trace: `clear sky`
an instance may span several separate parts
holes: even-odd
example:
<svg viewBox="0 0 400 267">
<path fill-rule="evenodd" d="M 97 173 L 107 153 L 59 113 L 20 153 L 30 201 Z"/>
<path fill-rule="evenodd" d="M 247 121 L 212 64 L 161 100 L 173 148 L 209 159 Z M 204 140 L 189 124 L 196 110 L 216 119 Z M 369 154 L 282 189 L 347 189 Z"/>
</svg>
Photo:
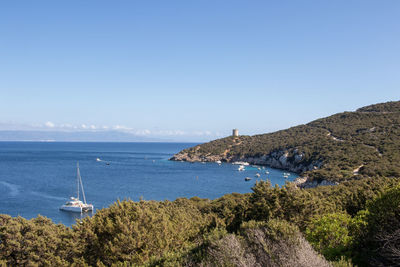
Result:
<svg viewBox="0 0 400 267">
<path fill-rule="evenodd" d="M 400 99 L 400 0 L 289 1 L 186 1 L 102 1 L 98 0 L 52 1 L 0 1 L 0 130 L 25 129 L 67 130 L 71 131 L 109 129 L 147 136 L 166 136 L 174 140 L 205 140 L 230 134 L 232 128 L 239 128 L 241 134 L 264 133 L 290 127 L 338 112 L 349 111 L 370 104 Z"/>
</svg>

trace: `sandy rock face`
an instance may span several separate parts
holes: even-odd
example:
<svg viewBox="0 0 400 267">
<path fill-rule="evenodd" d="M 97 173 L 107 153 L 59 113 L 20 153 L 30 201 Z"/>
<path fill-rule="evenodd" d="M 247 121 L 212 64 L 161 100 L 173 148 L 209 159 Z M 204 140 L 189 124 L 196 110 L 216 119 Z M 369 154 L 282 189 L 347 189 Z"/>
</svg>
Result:
<svg viewBox="0 0 400 267">
<path fill-rule="evenodd" d="M 193 152 L 195 153 L 181 152 L 174 155 L 170 160 L 178 161 L 197 162 L 214 162 L 218 161 L 229 162 L 241 161 L 246 162 L 257 165 L 264 165 L 269 166 L 275 168 L 282 169 L 297 173 L 301 173 L 307 171 L 318 169 L 323 165 L 322 161 L 306 162 L 304 160 L 304 155 L 295 150 L 291 152 L 287 150 L 281 150 L 277 151 L 274 151 L 268 154 L 260 155 L 256 157 L 237 156 L 213 155 L 204 155 L 199 153 Z"/>
<path fill-rule="evenodd" d="M 269 167 L 286 170 L 297 173 L 303 173 L 321 168 L 323 164 L 322 160 L 319 160 L 311 162 L 306 162 L 304 159 L 304 155 L 296 149 L 292 151 L 284 150 L 274 151 L 268 154 L 261 155 L 256 157 L 234 156 L 228 157 L 224 155 L 204 155 L 194 152 L 195 153 L 181 152 L 173 156 L 170 160 L 192 162 L 214 162 L 218 161 L 227 162 L 248 162 L 249 164 L 270 166 Z M 325 180 L 319 181 L 312 181 L 305 177 L 299 177 L 294 182 L 299 188 L 313 188 L 319 186 L 331 186 L 339 184 L 337 182 Z"/>
</svg>

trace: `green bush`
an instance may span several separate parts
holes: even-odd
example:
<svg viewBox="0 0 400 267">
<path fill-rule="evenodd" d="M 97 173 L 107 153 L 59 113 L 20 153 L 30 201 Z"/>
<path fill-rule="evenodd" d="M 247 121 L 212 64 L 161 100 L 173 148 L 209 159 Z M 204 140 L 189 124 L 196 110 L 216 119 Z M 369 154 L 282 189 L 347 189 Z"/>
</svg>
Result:
<svg viewBox="0 0 400 267">
<path fill-rule="evenodd" d="M 116 203 L 107 208 L 97 211 L 95 215 L 70 228 L 52 223 L 48 218 L 40 217 L 30 220 L 0 214 L 0 261 L 12 266 L 24 265 L 55 266 L 179 266 L 184 265 L 193 266 L 214 261 L 224 263 L 244 261 L 251 265 L 259 260 L 266 264 L 294 264 L 301 261 L 304 266 L 328 266 L 303 237 L 301 233 L 305 234 L 312 244 L 329 259 L 340 260 L 343 255 L 359 265 L 393 264 L 396 260 L 393 248 L 398 248 L 400 217 L 400 190 L 397 185 L 400 180 L 379 177 L 345 182 L 336 186 L 328 186 L 309 189 L 300 189 L 289 183 L 282 187 L 273 187 L 269 181 L 260 181 L 253 188 L 253 193 L 245 194 L 229 194 L 214 200 L 196 198 L 171 201 L 124 201 Z M 237 257 L 232 254 L 235 250 L 239 253 Z"/>
<path fill-rule="evenodd" d="M 150 201 L 143 201 L 139 202 L 127 201 L 119 202 L 106 209 L 102 209 L 95 214 L 93 218 L 87 219 L 75 227 L 81 238 L 86 241 L 85 251 L 84 256 L 89 264 L 95 265 L 98 261 L 110 266 L 113 262 L 123 262 L 127 261 L 136 264 L 143 264 L 149 261 L 163 257 L 168 253 L 176 253 L 181 252 L 190 248 L 195 244 L 202 235 L 217 227 L 220 223 L 217 217 L 212 214 L 205 215 L 199 211 L 192 201 L 185 199 L 179 199 L 173 202 L 167 201 L 162 202 Z"/>
<path fill-rule="evenodd" d="M 382 193 L 367 205 L 368 209 L 364 217 L 367 223 L 365 232 L 361 233 L 358 241 L 359 243 L 357 250 L 362 252 L 358 255 L 358 260 L 363 263 L 367 263 L 371 265 L 390 266 L 396 266 L 400 261 L 400 186 L 398 185 Z"/>
<path fill-rule="evenodd" d="M 352 244 L 353 238 L 351 235 L 350 231 L 353 222 L 351 216 L 345 213 L 333 213 L 320 216 L 313 219 L 306 230 L 306 239 L 312 244 L 314 248 L 325 256 L 329 260 L 339 260 L 344 255 L 348 254 L 350 245 Z"/>
</svg>

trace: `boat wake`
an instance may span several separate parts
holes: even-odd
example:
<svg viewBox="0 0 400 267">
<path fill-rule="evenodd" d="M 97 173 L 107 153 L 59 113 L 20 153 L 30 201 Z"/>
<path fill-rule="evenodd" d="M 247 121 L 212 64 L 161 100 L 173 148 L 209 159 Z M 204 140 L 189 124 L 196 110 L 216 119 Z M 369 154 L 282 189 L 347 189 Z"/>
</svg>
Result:
<svg viewBox="0 0 400 267">
<path fill-rule="evenodd" d="M 10 190 L 9 192 L 10 196 L 14 196 L 13 197 L 19 194 L 19 190 L 18 187 L 20 186 L 13 184 L 3 181 L 0 181 L 0 184 L 4 185 L 6 187 Z"/>
<path fill-rule="evenodd" d="M 33 191 L 29 193 L 32 194 L 32 195 L 44 198 L 55 200 L 66 200 L 65 198 L 59 197 L 54 196 L 39 192 Z"/>
</svg>

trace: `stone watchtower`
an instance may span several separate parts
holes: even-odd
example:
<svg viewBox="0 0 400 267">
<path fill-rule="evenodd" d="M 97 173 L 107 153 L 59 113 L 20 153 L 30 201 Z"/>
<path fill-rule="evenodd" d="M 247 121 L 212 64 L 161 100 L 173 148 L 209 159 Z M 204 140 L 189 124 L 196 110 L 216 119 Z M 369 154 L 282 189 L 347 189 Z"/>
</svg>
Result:
<svg viewBox="0 0 400 267">
<path fill-rule="evenodd" d="M 233 137 L 238 137 L 239 135 L 238 129 L 233 129 L 232 134 Z"/>
</svg>

